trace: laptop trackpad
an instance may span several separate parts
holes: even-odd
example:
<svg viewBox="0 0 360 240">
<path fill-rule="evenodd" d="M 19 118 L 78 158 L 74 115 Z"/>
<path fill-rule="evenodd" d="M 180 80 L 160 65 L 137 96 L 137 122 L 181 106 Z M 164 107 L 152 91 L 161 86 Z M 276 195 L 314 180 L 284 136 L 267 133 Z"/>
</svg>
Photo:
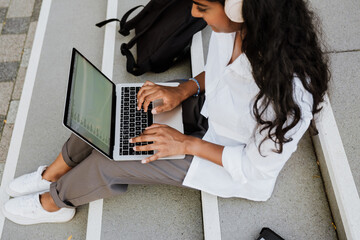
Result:
<svg viewBox="0 0 360 240">
<path fill-rule="evenodd" d="M 165 124 L 171 127 L 176 129 L 182 133 L 185 131 L 183 131 L 182 114 L 182 107 L 180 104 L 179 106 L 172 110 L 171 111 L 158 114 L 154 114 L 154 123 Z M 162 105 L 162 100 L 157 100 L 153 102 L 153 108 Z"/>
</svg>

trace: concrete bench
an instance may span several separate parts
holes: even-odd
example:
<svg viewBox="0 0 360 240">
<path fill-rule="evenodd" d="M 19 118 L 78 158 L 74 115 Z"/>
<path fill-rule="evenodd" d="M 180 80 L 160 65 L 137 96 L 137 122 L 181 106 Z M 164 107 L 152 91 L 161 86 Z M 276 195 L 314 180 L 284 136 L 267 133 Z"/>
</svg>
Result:
<svg viewBox="0 0 360 240">
<path fill-rule="evenodd" d="M 32 226 L 18 226 L 0 216 L 0 221 L 2 232 L 1 239 L 67 239 L 72 235 L 74 239 L 204 239 L 254 239 L 263 227 L 269 227 L 287 239 L 337 239 L 330 210 L 310 136 L 306 134 L 301 141 L 297 151 L 286 165 L 280 175 L 272 198 L 266 202 L 254 202 L 242 199 L 223 199 L 193 190 L 171 186 L 153 185 L 131 185 L 127 193 L 118 197 L 96 201 L 88 205 L 79 207 L 76 215 L 70 223 L 56 224 L 43 224 Z M 191 63 L 186 60 L 165 73 L 157 74 L 148 73 L 138 78 L 128 74 L 125 69 L 125 58 L 119 53 L 120 44 L 129 40 L 131 36 L 125 38 L 116 33 L 114 24 L 107 24 L 106 30 L 96 28 L 94 24 L 104 19 L 122 15 L 134 5 L 146 4 L 146 0 L 123 1 L 119 5 L 117 0 L 107 1 L 57 1 L 45 0 L 43 4 L 18 114 L 0 191 L 1 203 L 9 197 L 4 192 L 4 187 L 12 178 L 34 170 L 41 164 L 49 164 L 56 156 L 69 133 L 61 124 L 72 47 L 76 47 L 115 82 L 142 82 L 146 80 L 159 81 L 189 77 L 199 72 L 205 55 L 198 46 L 203 45 L 206 52 L 210 30 L 206 29 L 201 33 L 196 35 L 193 43 Z"/>
</svg>

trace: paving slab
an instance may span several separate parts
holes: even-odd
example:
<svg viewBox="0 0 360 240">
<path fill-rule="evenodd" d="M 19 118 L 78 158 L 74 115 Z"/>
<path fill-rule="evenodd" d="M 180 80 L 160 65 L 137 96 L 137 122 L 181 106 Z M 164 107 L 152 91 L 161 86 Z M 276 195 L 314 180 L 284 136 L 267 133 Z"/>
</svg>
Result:
<svg viewBox="0 0 360 240">
<path fill-rule="evenodd" d="M 6 115 L 8 110 L 9 103 L 11 98 L 11 95 L 13 87 L 13 82 L 0 82 L 0 114 L 2 115 Z"/>
<path fill-rule="evenodd" d="M 16 18 L 7 18 L 4 26 L 3 27 L 2 34 L 26 34 L 28 30 L 30 22 L 30 17 L 18 17 Z"/>
<path fill-rule="evenodd" d="M 5 123 L 6 117 L 5 115 L 0 115 L 0 139 L 1 137 L 3 128 Z"/>
<path fill-rule="evenodd" d="M 11 81 L 15 80 L 15 79 L 17 76 L 17 74 L 19 66 L 19 62 L 0 62 L 0 82 Z"/>
<path fill-rule="evenodd" d="M 12 96 L 12 99 L 19 100 L 21 96 L 23 87 L 26 74 L 26 72 L 27 68 L 23 67 L 20 67 L 17 75 L 16 78 L 15 84 Z"/>
<path fill-rule="evenodd" d="M 25 40 L 26 36 L 26 34 L 23 34 L 19 35 L 0 35 L 0 62 L 11 62 L 20 61 Z"/>
<path fill-rule="evenodd" d="M 32 47 L 35 33 L 37 24 L 37 22 L 31 22 L 28 29 L 26 40 L 24 46 L 23 52 L 20 65 L 21 68 L 27 68 L 29 61 Z"/>
<path fill-rule="evenodd" d="M 35 0 L 35 2 L 31 18 L 31 22 L 36 21 L 38 21 L 39 14 L 41 6 L 42 0 Z"/>
<path fill-rule="evenodd" d="M 2 177 L 4 170 L 5 163 L 4 162 L 0 162 L 0 177 L 2 180 Z"/>
<path fill-rule="evenodd" d="M 27 67 L 29 63 L 31 51 L 31 48 L 24 48 L 23 51 L 22 58 L 20 63 L 20 67 L 24 68 L 28 68 Z"/>
<path fill-rule="evenodd" d="M 6 17 L 6 15 L 8 8 L 0 8 L 0 23 L 2 24 L 4 21 Z"/>
<path fill-rule="evenodd" d="M 359 26 L 360 20 L 360 5 L 358 0 L 344 0 L 340 1 L 334 0 L 310 0 L 311 4 L 322 21 L 324 37 L 329 47 L 329 51 L 344 51 L 349 50 L 360 49 L 360 30 Z"/>
<path fill-rule="evenodd" d="M 23 119 L 26 123 L 20 154 L 18 161 L 15 177 L 36 170 L 39 165 L 51 163 L 59 153 L 63 144 L 70 134 L 62 125 L 62 119 L 64 106 L 65 94 L 68 78 L 72 47 L 76 47 L 99 66 L 101 62 L 104 32 L 94 27 L 95 22 L 105 19 L 106 7 L 106 1 L 87 0 L 77 1 L 65 0 L 63 1 L 52 1 L 50 12 L 35 83 L 27 119 Z M 88 209 L 88 204 L 77 209 L 77 213 L 71 222 L 59 224 L 42 224 L 34 226 L 20 226 L 5 219 L 3 234 L 0 239 L 25 239 L 46 239 L 68 239 L 71 234 L 74 239 L 85 239 Z M 97 10 L 89 14 L 89 9 Z M 61 28 L 61 34 L 58 33 Z"/>
<path fill-rule="evenodd" d="M 0 7 L 8 7 L 10 3 L 10 0 L 0 0 Z"/>
<path fill-rule="evenodd" d="M 7 123 L 12 124 L 16 123 L 15 122 L 16 117 L 19 104 L 19 100 L 14 100 L 10 102 L 9 110 L 7 116 L 7 120 L 6 118 Z"/>
<path fill-rule="evenodd" d="M 12 0 L 10 4 L 8 14 L 8 18 L 17 17 L 31 17 L 32 15 L 35 0 Z"/>
<path fill-rule="evenodd" d="M 30 22 L 29 28 L 26 39 L 24 47 L 24 49 L 31 49 L 32 47 L 34 38 L 37 25 L 38 22 L 36 21 L 34 22 Z"/>
<path fill-rule="evenodd" d="M 128 240 L 137 239 L 150 240 L 173 239 L 203 239 L 203 232 L 201 206 L 200 196 L 199 191 L 178 187 L 162 185 L 131 185 L 126 193 L 120 196 L 107 199 L 104 200 L 102 232 L 101 239 L 104 240 L 121 239 Z"/>
<path fill-rule="evenodd" d="M 360 193 L 360 149 L 358 144 L 360 139 L 360 97 L 359 93 L 360 85 L 360 71 L 359 67 L 360 59 L 360 51 L 353 52 L 330 54 L 332 78 L 329 97 L 343 143 L 345 150 L 355 182 L 359 195 Z"/>
<path fill-rule="evenodd" d="M 5 123 L 0 142 L 0 162 L 5 162 L 7 155 L 8 150 L 11 138 L 14 125 L 15 124 L 11 124 Z"/>
</svg>

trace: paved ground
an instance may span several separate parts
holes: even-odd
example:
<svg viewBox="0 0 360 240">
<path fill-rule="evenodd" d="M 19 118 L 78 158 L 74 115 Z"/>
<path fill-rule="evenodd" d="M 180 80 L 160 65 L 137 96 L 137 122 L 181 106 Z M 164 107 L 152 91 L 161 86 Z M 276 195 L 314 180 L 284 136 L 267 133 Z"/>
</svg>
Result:
<svg viewBox="0 0 360 240">
<path fill-rule="evenodd" d="M 1 177 L 6 158 L 18 107 L 30 54 L 37 23 L 42 0 L 0 0 L 0 175 Z"/>
<path fill-rule="evenodd" d="M 360 160 L 359 162 L 360 149 L 358 145 L 360 138 L 360 131 L 358 130 L 360 126 L 360 97 L 359 93 L 360 87 L 360 27 L 360 0 L 342 0 L 341 2 L 334 0 L 317 0 L 311 2 L 322 22 L 323 28 L 324 38 L 327 43 L 328 56 L 330 60 L 330 68 L 332 76 L 329 92 L 329 96 L 336 120 L 343 143 L 357 188 L 360 195 Z"/>
</svg>

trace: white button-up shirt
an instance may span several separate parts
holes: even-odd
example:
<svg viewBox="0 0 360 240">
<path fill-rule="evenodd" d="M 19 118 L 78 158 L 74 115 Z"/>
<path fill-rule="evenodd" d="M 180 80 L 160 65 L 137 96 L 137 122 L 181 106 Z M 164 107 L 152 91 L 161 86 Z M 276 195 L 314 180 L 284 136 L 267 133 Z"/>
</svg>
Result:
<svg viewBox="0 0 360 240">
<path fill-rule="evenodd" d="M 200 113 L 209 119 L 209 128 L 202 140 L 225 146 L 222 155 L 222 166 L 196 156 L 195 155 L 182 185 L 198 189 L 222 197 L 239 197 L 259 201 L 264 201 L 271 197 L 278 174 L 297 147 L 298 142 L 307 129 L 312 118 L 312 95 L 305 90 L 301 82 L 296 76 L 293 81 L 294 89 L 294 98 L 300 107 L 302 114 L 300 122 L 285 135 L 294 139 L 283 145 L 283 152 L 279 154 L 272 151 L 275 147 L 274 142 L 268 139 L 261 146 L 261 155 L 258 149 L 259 144 L 267 134 L 268 130 L 263 131 L 260 135 L 257 123 L 252 114 L 253 103 L 259 90 L 252 75 L 252 68 L 245 54 L 241 54 L 233 63 L 228 64 L 232 55 L 235 37 L 235 33 L 218 33 L 212 32 L 205 71 L 205 88 L 206 100 Z M 271 107 L 265 114 L 269 120 L 275 118 Z"/>
</svg>

